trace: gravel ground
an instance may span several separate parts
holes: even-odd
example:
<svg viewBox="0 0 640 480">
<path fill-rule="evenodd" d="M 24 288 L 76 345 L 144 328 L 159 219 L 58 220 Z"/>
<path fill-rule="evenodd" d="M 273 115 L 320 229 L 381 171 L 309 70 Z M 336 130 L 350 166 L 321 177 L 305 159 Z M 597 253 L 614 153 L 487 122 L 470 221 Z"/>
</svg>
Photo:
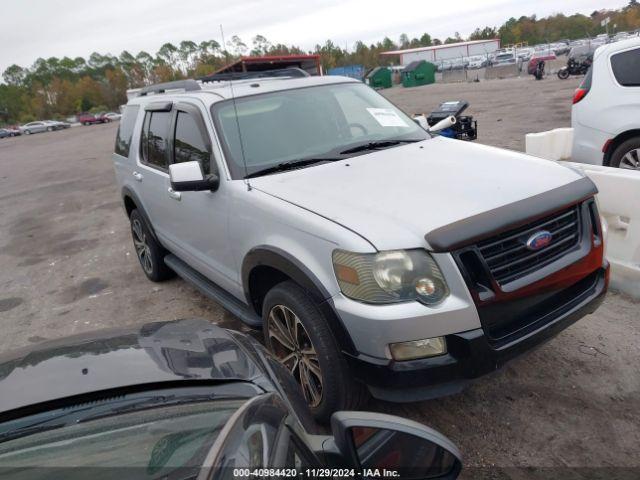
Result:
<svg viewBox="0 0 640 480">
<path fill-rule="evenodd" d="M 119 204 L 110 157 L 117 125 L 111 123 L 0 141 L 0 351 L 97 328 L 142 324 L 149 321 L 197 316 L 230 327 L 246 330 L 236 319 L 179 279 L 157 285 L 146 280 L 135 258 L 126 218 Z M 466 478 L 497 475 L 480 467 L 501 467 L 506 478 L 538 478 L 534 472 L 523 467 L 554 468 L 541 471 L 544 476 L 569 478 L 568 468 L 640 467 L 640 305 L 621 295 L 610 293 L 601 308 L 530 354 L 513 361 L 500 371 L 476 381 L 463 394 L 433 401 L 402 405 L 373 402 L 370 409 L 400 414 L 439 429 L 458 444 L 465 456 Z M 525 133 L 569 125 L 571 93 L 580 80 L 560 81 L 552 77 L 538 83 L 531 78 L 465 84 L 435 85 L 408 89 L 396 88 L 382 92 L 409 113 L 430 111 L 443 100 L 465 99 L 471 102 L 469 112 L 479 120 L 480 142 L 522 151 Z M 597 470 L 577 470 L 577 478 L 591 477 Z M 613 470 L 598 470 L 606 478 L 613 478 Z"/>
</svg>

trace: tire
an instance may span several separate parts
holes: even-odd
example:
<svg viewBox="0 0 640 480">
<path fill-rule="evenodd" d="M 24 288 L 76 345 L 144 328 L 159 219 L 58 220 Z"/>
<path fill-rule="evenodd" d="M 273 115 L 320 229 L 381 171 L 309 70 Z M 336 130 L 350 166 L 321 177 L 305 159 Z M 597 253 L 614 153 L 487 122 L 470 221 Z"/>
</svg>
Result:
<svg viewBox="0 0 640 480">
<path fill-rule="evenodd" d="M 568 79 L 570 75 L 568 69 L 560 69 L 557 73 L 558 78 L 561 79 Z"/>
<path fill-rule="evenodd" d="M 640 135 L 627 140 L 617 147 L 612 154 L 610 161 L 610 167 L 629 169 L 640 171 Z"/>
<path fill-rule="evenodd" d="M 47 127 L 47 132 L 52 132 L 53 130 L 53 128 L 51 127 Z"/>
<path fill-rule="evenodd" d="M 137 209 L 131 211 L 130 219 L 131 231 L 136 255 L 139 261 L 143 271 L 149 280 L 156 282 L 160 282 L 172 278 L 175 274 L 164 262 L 164 258 L 167 253 L 165 249 L 158 243 L 150 233 L 149 228 Z"/>
<path fill-rule="evenodd" d="M 266 346 L 285 367 L 292 372 L 301 389 L 315 419 L 320 422 L 327 423 L 334 412 L 341 410 L 356 410 L 364 404 L 367 398 L 367 390 L 363 385 L 355 381 L 351 375 L 347 364 L 323 315 L 308 294 L 293 281 L 285 281 L 272 288 L 267 294 L 263 303 L 263 331 Z M 293 350 L 284 345 L 293 338 L 294 324 L 297 329 L 297 334 Z M 289 333 L 283 333 L 283 328 Z"/>
<path fill-rule="evenodd" d="M 29 130 L 25 130 L 25 135 L 30 135 L 31 133 L 31 131 Z"/>
</svg>

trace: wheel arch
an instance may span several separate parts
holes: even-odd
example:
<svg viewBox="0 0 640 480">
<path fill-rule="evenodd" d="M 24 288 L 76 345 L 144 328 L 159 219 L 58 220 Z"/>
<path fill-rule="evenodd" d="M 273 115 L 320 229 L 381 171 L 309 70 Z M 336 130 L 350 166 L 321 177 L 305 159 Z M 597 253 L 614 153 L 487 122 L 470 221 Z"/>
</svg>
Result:
<svg viewBox="0 0 640 480">
<path fill-rule="evenodd" d="M 345 352 L 352 354 L 356 353 L 355 347 L 343 323 L 328 300 L 331 296 L 328 291 L 314 274 L 304 264 L 287 252 L 276 247 L 262 245 L 254 248 L 248 252 L 243 261 L 241 271 L 242 284 L 247 303 L 258 315 L 262 317 L 262 303 L 268 291 L 276 285 L 287 280 L 292 280 L 306 291 L 325 317 L 340 349 Z"/>
<path fill-rule="evenodd" d="M 621 144 L 630 139 L 636 137 L 640 138 L 640 129 L 633 129 L 625 131 L 619 134 L 610 141 L 607 146 L 603 159 L 603 166 L 609 166 L 612 158 L 613 153 Z"/>
<path fill-rule="evenodd" d="M 122 188 L 122 193 L 123 205 L 128 218 L 129 218 L 133 209 L 137 209 L 154 239 L 156 241 L 160 244 L 150 219 L 139 198 L 133 190 L 126 186 Z"/>
</svg>

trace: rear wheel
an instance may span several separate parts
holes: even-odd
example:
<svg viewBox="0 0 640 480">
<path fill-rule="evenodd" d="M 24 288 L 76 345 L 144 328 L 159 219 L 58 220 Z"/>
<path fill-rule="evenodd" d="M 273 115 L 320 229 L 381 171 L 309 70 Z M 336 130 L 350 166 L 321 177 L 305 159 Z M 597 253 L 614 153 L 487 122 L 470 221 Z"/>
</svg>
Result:
<svg viewBox="0 0 640 480">
<path fill-rule="evenodd" d="M 25 132 L 23 132 L 27 135 L 30 135 L 31 133 L 31 131 L 29 130 L 25 130 Z"/>
<path fill-rule="evenodd" d="M 569 78 L 570 74 L 568 70 L 569 69 L 560 69 L 557 74 L 558 78 L 562 79 L 566 79 Z"/>
<path fill-rule="evenodd" d="M 333 412 L 340 410 L 358 409 L 366 399 L 366 388 L 352 378 L 345 360 L 323 315 L 309 296 L 302 288 L 292 281 L 286 281 L 277 285 L 266 295 L 263 306 L 263 328 L 266 346 L 293 375 L 300 386 L 303 394 L 314 416 L 318 421 L 327 422 Z"/>
<path fill-rule="evenodd" d="M 53 131 L 53 128 L 51 127 L 47 127 L 47 132 L 49 132 Z"/>
<path fill-rule="evenodd" d="M 624 142 L 615 149 L 611 157 L 610 166 L 618 168 L 636 170 L 640 170 L 640 137 L 634 137 Z"/>
<path fill-rule="evenodd" d="M 137 257 L 145 274 L 151 281 L 158 282 L 171 278 L 176 274 L 164 263 L 164 258 L 167 252 L 164 249 L 154 238 L 151 234 L 144 220 L 136 208 L 131 212 L 130 219 L 131 229 L 133 241 Z"/>
</svg>

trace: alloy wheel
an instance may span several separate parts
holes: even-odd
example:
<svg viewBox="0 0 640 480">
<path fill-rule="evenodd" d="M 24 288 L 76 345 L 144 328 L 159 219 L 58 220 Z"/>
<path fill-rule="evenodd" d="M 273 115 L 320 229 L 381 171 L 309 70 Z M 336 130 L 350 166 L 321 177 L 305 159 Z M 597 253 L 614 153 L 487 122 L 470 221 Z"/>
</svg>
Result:
<svg viewBox="0 0 640 480">
<path fill-rule="evenodd" d="M 640 170 L 640 148 L 636 148 L 638 149 L 633 149 L 625 154 L 620 161 L 619 168 L 638 170 Z"/>
<path fill-rule="evenodd" d="M 151 275 L 153 270 L 153 262 L 151 257 L 151 253 L 144 230 L 141 223 L 138 219 L 134 219 L 132 223 L 132 228 L 133 240 L 137 255 L 142 267 L 147 274 Z"/>
<path fill-rule="evenodd" d="M 305 398 L 312 407 L 318 406 L 322 400 L 323 390 L 323 379 L 317 353 L 306 330 L 297 315 L 290 309 L 283 305 L 275 305 L 268 314 L 268 336 L 271 350 L 277 358 L 294 376 L 301 386 Z"/>
</svg>

